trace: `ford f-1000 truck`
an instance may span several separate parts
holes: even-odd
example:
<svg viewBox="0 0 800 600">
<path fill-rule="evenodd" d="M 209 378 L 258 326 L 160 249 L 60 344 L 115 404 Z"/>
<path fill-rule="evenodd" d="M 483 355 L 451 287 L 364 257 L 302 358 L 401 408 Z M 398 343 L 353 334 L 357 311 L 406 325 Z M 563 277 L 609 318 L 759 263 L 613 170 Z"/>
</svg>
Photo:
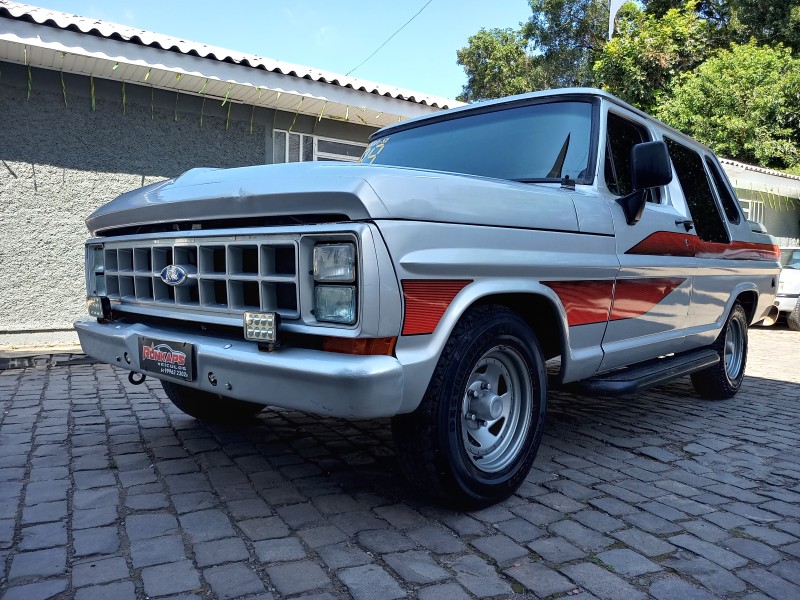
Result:
<svg viewBox="0 0 800 600">
<path fill-rule="evenodd" d="M 86 354 L 131 371 L 132 382 L 147 375 L 159 378 L 168 397 L 182 412 L 207 421 L 255 414 L 268 405 L 351 419 L 391 417 L 398 459 L 409 479 L 433 494 L 463 506 L 481 506 L 510 496 L 525 478 L 536 454 L 545 423 L 549 358 L 552 383 L 577 385 L 584 393 L 623 394 L 689 374 L 699 396 L 715 399 L 732 397 L 743 383 L 749 325 L 773 315 L 780 253 L 772 238 L 747 220 L 713 151 L 605 92 L 589 89 L 568 89 L 528 94 L 467 106 L 399 123 L 375 132 L 359 164 L 310 162 L 227 169 L 194 169 L 177 178 L 125 193 L 87 218 L 86 275 L 89 316 L 75 323 Z"/>
</svg>

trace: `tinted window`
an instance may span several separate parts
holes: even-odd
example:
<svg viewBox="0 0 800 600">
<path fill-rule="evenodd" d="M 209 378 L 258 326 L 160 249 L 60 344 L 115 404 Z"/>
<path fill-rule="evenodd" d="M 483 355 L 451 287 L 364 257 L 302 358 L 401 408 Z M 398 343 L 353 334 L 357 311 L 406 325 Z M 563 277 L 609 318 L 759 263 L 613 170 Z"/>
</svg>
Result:
<svg viewBox="0 0 800 600">
<path fill-rule="evenodd" d="M 607 142 L 605 166 L 605 179 L 608 189 L 613 193 L 619 195 L 627 195 L 633 191 L 631 166 L 632 167 L 631 153 L 634 145 L 651 140 L 649 134 L 644 127 L 622 118 L 610 112 L 607 118 Z"/>
<path fill-rule="evenodd" d="M 591 148 L 592 104 L 588 102 L 557 102 L 531 105 L 463 116 L 395 132 L 372 142 L 360 160 L 365 163 L 411 167 L 518 180 L 536 180 L 561 179 L 567 175 L 574 180 L 586 179 Z"/>
<path fill-rule="evenodd" d="M 664 138 L 682 190 L 690 211 L 698 236 L 705 241 L 728 243 L 729 239 L 713 195 L 703 164 L 701 156 L 695 151 L 669 138 Z"/>
<path fill-rule="evenodd" d="M 800 270 L 800 249 L 793 249 L 781 248 L 781 257 L 780 261 L 782 266 L 786 268 L 791 268 Z"/>
<path fill-rule="evenodd" d="M 725 214 L 731 223 L 739 223 L 740 217 L 738 202 L 726 179 L 717 163 L 710 158 L 706 156 L 706 163 L 710 172 Z"/>
</svg>

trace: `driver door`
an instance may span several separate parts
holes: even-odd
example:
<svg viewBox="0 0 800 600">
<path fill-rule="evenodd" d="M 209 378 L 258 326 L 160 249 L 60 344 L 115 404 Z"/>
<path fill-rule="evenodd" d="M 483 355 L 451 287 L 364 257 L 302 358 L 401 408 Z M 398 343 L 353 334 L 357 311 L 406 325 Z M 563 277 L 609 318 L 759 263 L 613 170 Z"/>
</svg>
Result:
<svg viewBox="0 0 800 600">
<path fill-rule="evenodd" d="M 631 171 L 631 151 L 634 145 L 651 140 L 655 137 L 644 121 L 633 115 L 608 111 L 606 121 L 606 137 L 604 167 L 604 180 L 615 226 L 617 253 L 620 263 L 620 269 L 614 288 L 612 304 L 603 344 L 604 357 L 600 369 L 606 370 L 639 362 L 684 349 L 684 339 L 695 271 L 694 244 L 685 226 L 689 218 L 685 205 L 670 201 L 677 196 L 671 190 L 676 179 L 668 186 L 651 190 L 640 221 L 629 226 L 622 208 L 616 200 L 633 191 Z"/>
</svg>

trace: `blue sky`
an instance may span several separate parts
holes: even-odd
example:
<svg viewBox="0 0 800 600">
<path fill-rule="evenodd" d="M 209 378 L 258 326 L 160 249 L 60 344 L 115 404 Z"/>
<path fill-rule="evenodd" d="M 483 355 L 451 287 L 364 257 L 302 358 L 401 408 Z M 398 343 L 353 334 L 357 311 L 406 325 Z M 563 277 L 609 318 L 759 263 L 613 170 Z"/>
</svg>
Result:
<svg viewBox="0 0 800 600">
<path fill-rule="evenodd" d="M 425 5 L 426 0 L 357 2 L 350 0 L 321 1 L 317 0 L 264 0 L 212 2 L 204 0 L 139 0 L 132 2 L 89 0 L 26 0 L 32 4 L 51 9 L 114 22 L 173 36 L 339 73 L 347 73 L 365 59 L 397 29 Z M 531 14 L 527 0 L 434 0 L 375 56 L 352 74 L 357 77 L 435 95 L 452 98 L 458 94 L 466 80 L 462 67 L 456 64 L 456 51 L 467 44 L 468 37 L 482 28 L 516 27 Z"/>
</svg>

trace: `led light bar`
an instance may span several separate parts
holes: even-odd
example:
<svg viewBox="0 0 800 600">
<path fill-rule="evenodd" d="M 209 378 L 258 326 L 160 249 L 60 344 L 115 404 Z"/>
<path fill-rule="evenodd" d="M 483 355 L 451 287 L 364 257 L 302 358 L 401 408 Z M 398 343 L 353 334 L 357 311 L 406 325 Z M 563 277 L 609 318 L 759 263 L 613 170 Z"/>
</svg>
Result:
<svg viewBox="0 0 800 600">
<path fill-rule="evenodd" d="M 87 310 L 89 315 L 101 320 L 106 320 L 111 319 L 112 314 L 111 311 L 111 307 L 109 298 L 105 296 L 87 296 L 86 301 Z"/>
<path fill-rule="evenodd" d="M 276 313 L 244 312 L 243 318 L 244 324 L 244 335 L 245 339 L 258 342 L 273 343 L 277 343 L 277 334 L 280 318 Z"/>
</svg>

